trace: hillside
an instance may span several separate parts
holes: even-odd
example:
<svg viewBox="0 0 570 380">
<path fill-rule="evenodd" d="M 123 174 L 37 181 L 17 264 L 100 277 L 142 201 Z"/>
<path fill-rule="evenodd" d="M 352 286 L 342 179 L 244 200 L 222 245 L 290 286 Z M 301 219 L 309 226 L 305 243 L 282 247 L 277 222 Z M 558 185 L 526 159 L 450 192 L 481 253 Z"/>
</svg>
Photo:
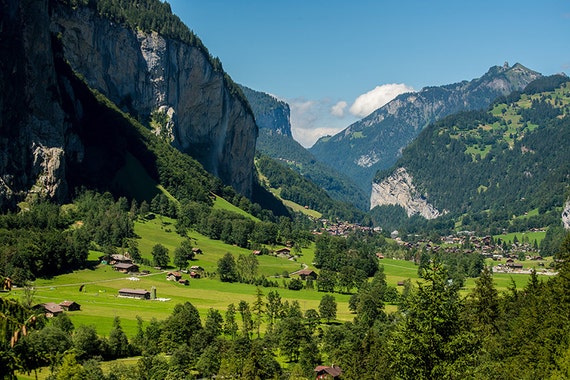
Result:
<svg viewBox="0 0 570 380">
<path fill-rule="evenodd" d="M 257 155 L 255 164 L 267 187 L 275 190 L 281 198 L 295 203 L 310 210 L 314 210 L 321 214 L 325 217 L 333 220 L 338 218 L 342 220 L 355 221 L 361 222 L 365 214 L 358 209 L 350 205 L 331 198 L 327 192 L 306 178 L 300 175 L 285 164 L 264 155 Z"/>
<path fill-rule="evenodd" d="M 370 194 L 370 185 L 377 171 L 390 168 L 401 155 L 402 151 L 427 125 L 448 115 L 464 110 L 472 110 L 485 109 L 497 96 L 506 95 L 515 90 L 522 90 L 527 84 L 542 75 L 517 64 L 511 67 L 506 64 L 502 67 L 494 66 L 480 78 L 442 86 L 427 87 L 418 92 L 413 92 L 400 95 L 384 106 L 335 135 L 321 138 L 309 150 L 321 162 L 335 168 L 356 183 L 366 194 Z"/>
<path fill-rule="evenodd" d="M 559 75 L 536 80 L 528 85 L 525 91 L 500 98 L 491 105 L 488 111 L 462 112 L 445 118 L 427 127 L 405 151 L 393 169 L 381 172 L 376 177 L 371 198 L 371 206 L 400 205 L 409 216 L 421 213 L 428 219 L 441 218 L 448 220 L 464 215 L 461 229 L 477 229 L 482 228 L 500 233 L 502 229 L 538 228 L 559 223 L 561 211 L 570 185 L 570 117 L 570 85 L 566 76 Z M 512 219 L 529 213 L 528 217 Z"/>
<path fill-rule="evenodd" d="M 259 128 L 259 135 L 257 141 L 256 150 L 268 156 L 284 163 L 310 181 L 324 189 L 332 199 L 351 204 L 364 212 L 369 206 L 368 197 L 352 181 L 329 166 L 320 162 L 306 149 L 293 139 L 291 132 L 290 117 L 290 110 L 288 104 L 268 94 L 250 89 L 245 86 L 241 86 L 243 92 L 250 104 Z"/>
</svg>

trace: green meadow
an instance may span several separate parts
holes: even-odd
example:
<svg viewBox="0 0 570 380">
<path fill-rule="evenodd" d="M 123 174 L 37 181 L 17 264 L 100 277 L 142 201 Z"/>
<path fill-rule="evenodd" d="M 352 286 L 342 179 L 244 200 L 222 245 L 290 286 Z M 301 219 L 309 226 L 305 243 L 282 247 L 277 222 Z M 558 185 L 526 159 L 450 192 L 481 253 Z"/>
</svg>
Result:
<svg viewBox="0 0 570 380">
<path fill-rule="evenodd" d="M 159 320 L 167 318 L 177 303 L 190 302 L 196 306 L 203 318 L 211 307 L 224 313 L 228 305 L 244 300 L 251 304 L 255 300 L 256 286 L 247 284 L 221 282 L 215 275 L 218 260 L 227 252 L 231 252 L 236 258 L 240 255 L 250 255 L 252 251 L 212 240 L 192 230 L 189 234 L 193 245 L 204 252 L 189 263 L 203 267 L 208 276 L 200 279 L 190 279 L 188 286 L 166 280 L 166 272 L 178 268 L 167 268 L 163 270 L 142 266 L 140 270 L 149 270 L 149 275 L 128 275 L 117 272 L 111 266 L 97 262 L 101 252 L 91 251 L 89 257 L 92 269 L 86 269 L 48 279 L 37 279 L 34 284 L 33 296 L 36 303 L 74 301 L 81 305 L 81 310 L 67 313 L 75 325 L 94 325 L 100 335 L 109 335 L 114 317 L 119 317 L 123 328 L 129 337 L 135 335 L 137 328 L 137 316 L 147 322 L 154 318 Z M 264 295 L 273 290 L 277 290 L 284 301 L 298 301 L 303 311 L 317 308 L 324 293 L 309 289 L 294 291 L 284 288 L 284 272 L 291 273 L 302 268 L 304 263 L 313 269 L 314 245 L 303 249 L 297 261 L 271 256 L 258 256 L 258 273 L 278 282 L 280 288 L 261 288 Z M 175 220 L 157 216 L 153 219 L 135 222 L 135 233 L 140 237 L 139 246 L 142 256 L 150 259 L 152 247 L 158 242 L 168 248 L 171 255 L 183 239 L 175 231 Z M 416 265 L 410 261 L 383 259 L 378 262 L 383 265 L 389 286 L 397 286 L 398 282 L 410 279 L 415 283 L 418 278 Z M 495 282 L 499 291 L 505 291 L 514 279 L 519 289 L 525 286 L 529 276 L 522 274 L 494 274 Z M 155 287 L 158 300 L 141 300 L 117 297 L 120 288 L 133 288 L 150 290 Z M 348 308 L 349 294 L 333 293 L 338 305 L 337 317 L 338 321 L 350 321 L 355 317 Z M 475 284 L 474 279 L 468 279 L 463 293 L 467 294 Z M 23 289 L 15 289 L 9 296 L 17 298 L 24 297 Z M 397 310 L 395 305 L 386 305 L 387 312 Z M 524 262 L 525 267 L 534 266 L 537 262 Z M 280 247 L 267 247 L 273 249 Z"/>
</svg>

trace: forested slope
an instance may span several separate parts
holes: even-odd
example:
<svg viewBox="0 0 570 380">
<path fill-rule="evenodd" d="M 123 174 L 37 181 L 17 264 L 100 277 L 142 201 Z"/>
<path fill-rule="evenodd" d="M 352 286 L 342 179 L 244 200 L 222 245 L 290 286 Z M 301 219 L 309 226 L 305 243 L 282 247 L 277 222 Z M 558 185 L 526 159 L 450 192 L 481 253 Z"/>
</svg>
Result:
<svg viewBox="0 0 570 380">
<path fill-rule="evenodd" d="M 416 190 L 440 211 L 448 213 L 448 218 L 465 214 L 464 225 L 475 227 L 485 218 L 489 227 L 499 231 L 515 223 L 521 223 L 520 228 L 544 227 L 557 221 L 570 183 L 570 117 L 570 89 L 565 76 L 556 76 L 538 80 L 528 87 L 527 91 L 500 98 L 493 103 L 488 111 L 474 111 L 457 113 L 427 127 L 420 135 L 404 152 L 396 167 L 405 169 L 413 179 Z M 388 181 L 394 170 L 379 172 L 374 182 Z M 523 215 L 535 209 L 539 210 L 537 216 L 512 221 L 513 216 Z"/>
</svg>

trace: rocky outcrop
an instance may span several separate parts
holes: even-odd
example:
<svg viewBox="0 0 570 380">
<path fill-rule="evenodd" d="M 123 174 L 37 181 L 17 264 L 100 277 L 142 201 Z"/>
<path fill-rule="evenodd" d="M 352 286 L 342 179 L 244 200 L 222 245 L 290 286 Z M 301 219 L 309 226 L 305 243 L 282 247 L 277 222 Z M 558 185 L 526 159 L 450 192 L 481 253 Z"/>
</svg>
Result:
<svg viewBox="0 0 570 380">
<path fill-rule="evenodd" d="M 200 161 L 205 168 L 244 195 L 251 196 L 253 180 L 253 160 L 257 135 L 257 126 L 247 103 L 229 89 L 223 71 L 214 69 L 208 57 L 203 50 L 173 39 L 165 38 L 156 33 L 146 33 L 129 29 L 96 15 L 90 8 L 79 8 L 75 10 L 61 6 L 54 9 L 51 28 L 52 32 L 58 35 L 63 45 L 65 58 L 74 70 L 82 76 L 89 86 L 99 91 L 122 108 L 143 122 L 148 121 L 154 112 L 162 112 L 168 115 L 168 130 L 165 135 L 171 136 L 172 145 Z"/>
<path fill-rule="evenodd" d="M 562 222 L 565 229 L 570 229 L 570 199 L 566 201 L 562 214 Z"/>
<path fill-rule="evenodd" d="M 394 173 L 379 183 L 374 183 L 372 187 L 372 192 L 370 200 L 371 209 L 377 206 L 388 205 L 398 205 L 404 208 L 408 216 L 419 214 L 427 219 L 433 219 L 443 214 L 432 205 L 427 202 L 426 198 L 421 195 L 416 189 L 413 184 L 413 177 L 407 172 L 405 168 L 398 168 Z"/>
</svg>

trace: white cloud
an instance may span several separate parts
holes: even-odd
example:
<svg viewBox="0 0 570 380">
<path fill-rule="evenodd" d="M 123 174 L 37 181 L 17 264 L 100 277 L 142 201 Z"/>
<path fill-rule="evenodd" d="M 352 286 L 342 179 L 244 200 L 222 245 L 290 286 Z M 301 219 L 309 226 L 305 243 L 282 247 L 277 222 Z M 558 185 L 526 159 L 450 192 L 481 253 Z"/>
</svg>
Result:
<svg viewBox="0 0 570 380">
<path fill-rule="evenodd" d="M 340 118 L 344 117 L 344 111 L 348 104 L 346 101 L 340 101 L 331 107 L 331 113 L 333 116 L 340 117 Z"/>
<path fill-rule="evenodd" d="M 348 118 L 342 116 L 346 116 L 343 109 L 347 106 L 346 101 L 344 106 L 339 102 L 333 105 L 330 99 L 313 100 L 301 99 L 287 99 L 291 112 L 291 125 L 293 137 L 304 147 L 309 147 L 313 145 L 318 138 L 327 135 L 334 135 L 356 120 L 352 115 Z M 335 108 L 338 112 L 335 116 Z M 343 115 L 338 114 L 341 110 Z"/>
<path fill-rule="evenodd" d="M 350 112 L 354 115 L 362 118 L 368 115 L 377 109 L 383 106 L 392 100 L 397 96 L 403 93 L 414 91 L 414 89 L 404 84 L 385 84 L 376 87 L 370 91 L 357 97 L 353 104 L 350 108 Z"/>
</svg>

